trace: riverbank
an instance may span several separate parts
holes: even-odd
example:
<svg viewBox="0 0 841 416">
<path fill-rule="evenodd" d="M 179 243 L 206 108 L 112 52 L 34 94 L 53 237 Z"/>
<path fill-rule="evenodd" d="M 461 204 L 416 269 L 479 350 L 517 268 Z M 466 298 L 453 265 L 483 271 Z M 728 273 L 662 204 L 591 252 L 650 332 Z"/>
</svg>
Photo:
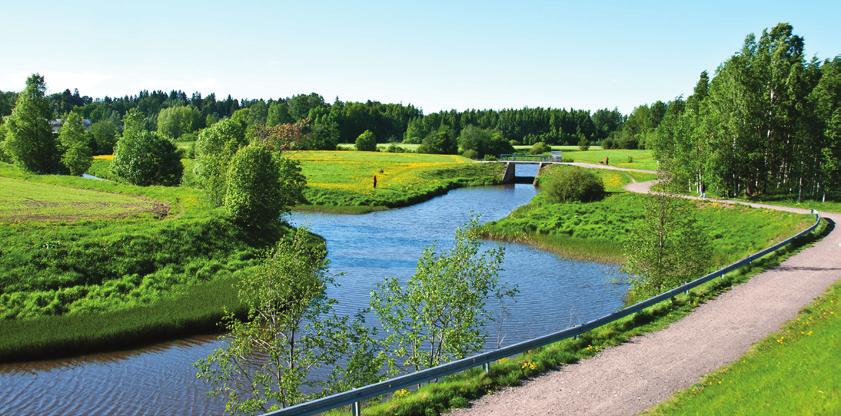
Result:
<svg viewBox="0 0 841 416">
<path fill-rule="evenodd" d="M 120 348 L 214 330 L 224 308 L 235 310 L 238 305 L 230 281 L 256 263 L 261 249 L 287 231 L 281 227 L 258 239 L 245 235 L 218 210 L 205 202 L 199 190 L 183 187 L 141 187 L 60 175 L 28 175 L 7 164 L 0 164 L 0 181 L 11 186 L 0 187 L 0 240 L 2 244 L 0 259 L 0 361 L 23 360 L 74 355 Z"/>
<path fill-rule="evenodd" d="M 289 151 L 283 155 L 301 163 L 302 172 L 307 179 L 307 187 L 304 192 L 305 204 L 299 205 L 297 209 L 332 213 L 357 214 L 407 206 L 425 201 L 459 187 L 495 185 L 502 182 L 505 165 L 478 163 L 460 156 L 427 154 L 345 151 Z M 373 182 L 374 177 L 378 178 L 375 189 Z"/>
<path fill-rule="evenodd" d="M 632 183 L 654 179 L 654 174 L 603 169 L 592 169 L 603 178 L 608 195 L 601 201 L 586 203 L 556 203 L 548 200 L 543 193 L 538 193 L 530 203 L 519 208 L 503 219 L 486 224 L 482 229 L 483 235 L 489 239 L 520 242 L 552 251 L 563 256 L 585 260 L 618 263 L 623 263 L 623 247 L 634 224 L 642 217 L 644 196 L 628 192 L 625 187 Z M 714 250 L 713 265 L 718 266 L 729 263 L 790 236 L 806 226 L 811 220 L 806 216 L 793 213 L 754 209 L 711 202 L 694 202 L 699 221 L 712 240 Z M 570 166 L 549 166 L 540 174 L 545 177 L 561 169 L 578 169 Z"/>
<path fill-rule="evenodd" d="M 649 342 L 645 348 L 629 341 L 653 337 L 692 317 L 708 304 L 724 297 L 731 298 L 733 291 L 742 290 L 775 266 L 787 263 L 817 242 L 823 244 L 826 240 L 820 241 L 832 230 L 824 220 L 819 228 L 791 245 L 748 266 L 701 285 L 694 289 L 667 302 L 662 302 L 633 315 L 576 337 L 535 349 L 521 356 L 498 360 L 490 365 L 489 373 L 476 369 L 444 378 L 439 382 L 428 384 L 413 392 L 402 391 L 380 402 L 376 401 L 363 405 L 367 415 L 421 416 L 433 408 L 436 414 L 455 409 L 450 413 L 456 416 L 471 415 L 552 414 L 559 408 L 569 409 L 574 414 L 631 414 L 634 412 L 617 412 L 615 407 L 607 411 L 600 411 L 600 403 L 614 403 L 613 396 L 619 396 L 626 386 L 615 379 L 633 377 L 651 379 L 650 371 L 644 368 L 609 375 L 602 368 L 593 369 L 592 363 L 608 352 L 629 348 L 645 350 L 652 348 Z M 667 362 L 691 362 L 693 358 L 674 361 L 669 354 L 641 362 L 641 366 L 649 366 L 663 357 L 670 357 Z M 642 397 L 639 389 L 622 396 Z M 569 374 L 569 368 L 591 366 Z M 696 359 L 706 354 L 692 351 Z M 591 391 L 594 395 L 581 395 L 580 391 Z M 565 376 L 564 382 L 555 380 L 560 375 Z M 741 327 L 732 327 L 730 331 L 741 331 Z M 605 383 L 609 383 L 609 390 L 605 391 Z M 617 365 L 630 361 L 626 358 Z"/>
</svg>

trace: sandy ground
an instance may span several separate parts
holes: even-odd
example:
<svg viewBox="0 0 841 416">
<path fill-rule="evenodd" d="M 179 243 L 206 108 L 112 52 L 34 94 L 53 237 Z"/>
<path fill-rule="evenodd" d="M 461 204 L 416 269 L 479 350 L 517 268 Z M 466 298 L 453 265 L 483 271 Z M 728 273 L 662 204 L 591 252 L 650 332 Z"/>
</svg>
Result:
<svg viewBox="0 0 841 416">
<path fill-rule="evenodd" d="M 699 381 L 706 374 L 739 358 L 754 344 L 778 329 L 841 277 L 841 227 L 836 227 L 827 237 L 788 259 L 779 266 L 768 270 L 699 307 L 689 315 L 660 331 L 637 337 L 622 345 L 607 349 L 594 357 L 533 379 L 518 387 L 505 389 L 477 400 L 470 408 L 453 411 L 454 415 L 635 415 Z M 805 210 L 736 201 L 721 201 L 771 209 L 800 212 Z M 653 182 L 631 183 L 626 189 L 635 192 L 649 192 Z M 840 214 L 827 214 L 823 217 L 840 223 Z"/>
</svg>

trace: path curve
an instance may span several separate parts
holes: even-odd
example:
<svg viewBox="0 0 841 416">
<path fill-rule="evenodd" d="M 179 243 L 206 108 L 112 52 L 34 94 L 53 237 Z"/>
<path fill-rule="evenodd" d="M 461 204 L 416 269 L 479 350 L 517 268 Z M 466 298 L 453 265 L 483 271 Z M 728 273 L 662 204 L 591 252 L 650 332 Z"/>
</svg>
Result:
<svg viewBox="0 0 841 416">
<path fill-rule="evenodd" d="M 835 227 L 828 236 L 789 258 L 780 265 L 765 271 L 700 306 L 690 314 L 662 330 L 635 337 L 623 344 L 605 350 L 596 356 L 535 378 L 518 387 L 504 389 L 478 399 L 470 408 L 454 410 L 451 415 L 635 415 L 700 381 L 703 376 L 739 358 L 754 344 L 778 329 L 841 277 L 841 227 Z M 800 213 L 810 212 L 804 209 L 726 200 L 707 199 L 711 201 Z M 647 193 L 656 181 L 630 183 L 626 189 L 632 192 Z M 837 224 L 841 221 L 840 214 L 823 214 Z M 602 166 L 575 163 L 576 166 L 606 168 Z M 628 170 L 615 167 L 606 167 L 612 170 Z"/>
</svg>

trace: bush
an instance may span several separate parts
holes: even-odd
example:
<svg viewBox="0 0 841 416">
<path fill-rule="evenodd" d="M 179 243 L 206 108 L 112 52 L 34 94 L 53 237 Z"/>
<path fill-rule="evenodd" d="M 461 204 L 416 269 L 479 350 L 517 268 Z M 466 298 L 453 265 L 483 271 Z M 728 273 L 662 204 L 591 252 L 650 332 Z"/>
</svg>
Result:
<svg viewBox="0 0 841 416">
<path fill-rule="evenodd" d="M 361 151 L 377 151 L 377 145 L 376 136 L 370 130 L 366 130 L 358 136 L 355 143 L 356 150 Z"/>
<path fill-rule="evenodd" d="M 129 134 L 124 134 L 117 143 L 111 169 L 112 173 L 121 180 L 132 184 L 144 186 L 153 185 L 168 185 L 172 186 L 180 184 L 183 168 L 179 153 L 175 145 L 168 140 L 148 131 L 133 131 Z"/>
<path fill-rule="evenodd" d="M 425 137 L 418 149 L 418 153 L 439 154 L 456 154 L 458 146 L 456 141 L 449 130 L 444 128 L 441 128 Z"/>
<path fill-rule="evenodd" d="M 540 182 L 541 187 L 553 201 L 560 202 L 589 202 L 603 199 L 605 192 L 604 184 L 601 178 L 595 174 L 584 169 L 570 168 L 556 170 L 552 175 L 547 175 L 545 179 Z"/>
<path fill-rule="evenodd" d="M 529 151 L 530 155 L 531 154 L 537 155 L 549 152 L 550 150 L 549 146 L 548 146 L 543 142 L 537 142 L 532 145 L 532 146 Z"/>
<path fill-rule="evenodd" d="M 489 154 L 497 156 L 502 154 L 513 153 L 513 146 L 503 138 L 502 133 L 497 130 L 479 128 L 473 125 L 467 125 L 461 132 L 457 139 L 458 144 L 461 148 L 464 155 L 473 159 L 480 159 Z"/>
<path fill-rule="evenodd" d="M 231 159 L 227 175 L 227 188 L 224 200 L 224 206 L 235 222 L 248 228 L 255 229 L 275 222 L 287 208 L 284 204 L 279 173 L 279 164 L 275 157 L 266 147 L 258 145 L 250 145 L 240 149 Z"/>
<path fill-rule="evenodd" d="M 405 153 L 407 150 L 401 146 L 395 143 L 391 143 L 387 148 L 386 151 L 390 153 Z"/>
<path fill-rule="evenodd" d="M 467 158 L 474 159 L 478 159 L 479 155 L 477 151 L 473 149 L 467 149 L 462 152 L 462 155 Z"/>
</svg>

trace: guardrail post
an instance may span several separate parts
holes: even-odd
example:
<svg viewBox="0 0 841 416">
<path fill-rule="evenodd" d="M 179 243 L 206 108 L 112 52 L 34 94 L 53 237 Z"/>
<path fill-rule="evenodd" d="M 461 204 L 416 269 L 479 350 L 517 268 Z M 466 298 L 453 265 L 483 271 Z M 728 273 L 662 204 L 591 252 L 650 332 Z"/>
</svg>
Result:
<svg viewBox="0 0 841 416">
<path fill-rule="evenodd" d="M 360 416 L 361 414 L 361 407 L 359 402 L 357 401 L 355 401 L 352 406 L 352 412 L 353 416 Z"/>
<path fill-rule="evenodd" d="M 490 371 L 490 362 L 486 362 L 484 363 L 483 364 L 483 368 L 485 373 L 489 373 Z"/>
</svg>

